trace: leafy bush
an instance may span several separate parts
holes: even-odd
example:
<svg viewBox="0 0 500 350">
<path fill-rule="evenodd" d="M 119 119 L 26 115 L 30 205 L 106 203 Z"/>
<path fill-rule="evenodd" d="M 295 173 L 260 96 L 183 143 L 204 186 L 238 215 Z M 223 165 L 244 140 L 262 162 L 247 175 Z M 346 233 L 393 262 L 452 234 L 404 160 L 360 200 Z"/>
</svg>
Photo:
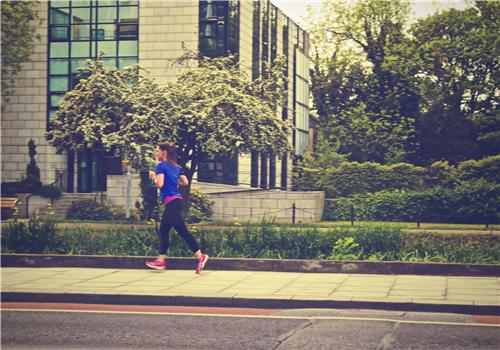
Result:
<svg viewBox="0 0 500 350">
<path fill-rule="evenodd" d="M 491 183 L 500 183 L 500 154 L 479 160 L 471 160 L 460 163 L 456 166 L 451 165 L 446 161 L 436 162 L 425 168 L 405 163 L 398 163 L 390 165 L 385 165 L 374 163 L 341 162 L 329 166 L 316 160 L 302 161 L 294 168 L 294 189 L 307 191 L 314 190 L 324 190 L 327 198 L 351 197 L 360 194 L 380 192 L 386 190 L 422 190 L 438 186 L 447 187 L 456 187 L 460 182 L 478 180 L 482 179 Z"/>
<path fill-rule="evenodd" d="M 478 179 L 483 179 L 489 182 L 496 183 L 500 183 L 500 155 L 497 155 L 484 158 L 480 160 L 471 160 L 459 163 L 457 167 L 460 178 L 465 181 L 469 180 Z"/>
<path fill-rule="evenodd" d="M 259 226 L 253 227 L 249 226 L 243 227 L 241 231 L 228 230 L 220 231 L 201 231 L 198 240 L 202 249 L 213 256 L 222 257 L 240 257 L 263 258 L 316 259 L 398 261 L 428 261 L 474 263 L 500 263 L 500 237 L 490 235 L 447 235 L 406 233 L 399 228 L 381 225 L 361 226 L 353 229 L 339 228 L 326 231 L 315 229 L 302 230 L 276 227 L 272 222 L 264 222 Z M 130 228 L 111 229 L 95 232 L 88 228 L 79 227 L 59 231 L 48 241 L 42 252 L 49 253 L 111 255 L 131 255 L 135 256 L 156 255 L 159 243 L 155 228 L 142 229 Z M 23 253 L 36 251 L 33 247 L 30 230 L 26 225 L 15 226 L 15 232 L 10 229 L 4 230 L 2 242 L 4 251 Z M 172 234 L 169 256 L 190 256 L 193 254 L 179 235 Z"/>
<path fill-rule="evenodd" d="M 458 187 L 450 188 L 438 186 L 424 191 L 384 191 L 355 196 L 351 198 L 344 198 L 325 202 L 324 219 L 334 221 L 350 221 L 351 208 L 354 208 L 354 217 L 356 221 L 406 221 L 464 223 L 495 224 L 500 222 L 500 184 L 493 184 L 480 179 L 479 181 L 461 182 Z"/>
<path fill-rule="evenodd" d="M 56 223 L 55 218 L 51 215 L 42 216 L 36 212 L 29 220 L 27 224 L 16 220 L 8 225 L 6 229 L 2 231 L 2 247 L 4 251 L 18 253 L 45 253 L 52 247 L 59 244 L 56 235 Z"/>
<path fill-rule="evenodd" d="M 143 169 L 139 172 L 140 178 L 140 183 L 142 202 L 135 206 L 140 210 L 140 215 L 142 220 L 159 219 L 160 206 L 159 202 L 158 191 L 152 182 L 149 177 L 149 170 L 152 165 L 144 164 L 142 166 Z"/>
<path fill-rule="evenodd" d="M 119 208 L 114 210 L 113 215 L 113 219 L 118 220 L 127 220 L 126 216 L 126 212 L 124 208 Z M 130 211 L 130 215 L 128 220 L 133 222 L 137 222 L 141 220 L 140 214 L 140 210 L 135 209 L 131 208 Z"/>
<path fill-rule="evenodd" d="M 59 188 L 53 185 L 41 185 L 35 192 L 35 194 L 40 195 L 40 196 L 54 200 L 56 200 L 60 198 L 62 194 L 62 190 Z"/>
<path fill-rule="evenodd" d="M 113 219 L 113 212 L 112 208 L 104 204 L 99 203 L 93 200 L 82 200 L 73 202 L 71 206 L 67 209 L 66 218 L 69 219 L 94 220 L 109 220 Z"/>
<path fill-rule="evenodd" d="M 424 168 L 404 163 L 399 163 L 391 165 L 383 165 L 369 162 L 365 163 L 349 162 L 344 162 L 338 167 L 329 167 L 324 169 L 310 168 L 303 167 L 297 170 L 302 177 L 306 177 L 309 180 L 300 182 L 303 185 L 296 188 L 299 190 L 316 190 L 320 189 L 326 191 L 326 197 L 334 198 L 337 197 L 348 197 L 359 193 L 376 192 L 388 189 L 418 189 L 422 187 L 423 181 Z"/>
<path fill-rule="evenodd" d="M 186 219 L 187 222 L 192 223 L 197 223 L 201 221 L 205 221 L 210 219 L 213 214 L 213 206 L 214 204 L 205 193 L 201 192 L 202 191 L 192 189 L 190 193 L 189 202 L 189 210 Z"/>
</svg>

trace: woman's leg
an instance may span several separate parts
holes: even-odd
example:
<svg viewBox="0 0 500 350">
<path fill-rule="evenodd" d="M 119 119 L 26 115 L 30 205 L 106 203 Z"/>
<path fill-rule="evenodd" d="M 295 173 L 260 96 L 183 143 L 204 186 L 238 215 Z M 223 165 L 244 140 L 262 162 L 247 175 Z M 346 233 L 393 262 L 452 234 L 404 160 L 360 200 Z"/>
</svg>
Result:
<svg viewBox="0 0 500 350">
<path fill-rule="evenodd" d="M 167 211 L 167 207 L 165 207 L 163 213 L 159 231 L 160 239 L 160 246 L 158 259 L 163 260 L 165 260 L 169 245 L 169 232 L 172 226 L 172 224 L 169 219 L 169 214 Z"/>
<path fill-rule="evenodd" d="M 167 207 L 169 207 L 171 215 L 170 214 L 171 221 L 169 221 L 173 226 L 180 236 L 185 240 L 189 247 L 192 251 L 198 260 L 202 255 L 199 247 L 195 239 L 189 231 L 185 223 L 184 219 L 182 215 L 183 206 L 183 202 L 181 199 L 177 199 L 168 204 Z"/>
<path fill-rule="evenodd" d="M 201 255 L 201 252 L 197 243 L 195 239 L 189 231 L 182 217 L 180 221 L 179 219 L 173 226 L 180 236 L 185 240 L 189 247 L 198 259 Z"/>
</svg>

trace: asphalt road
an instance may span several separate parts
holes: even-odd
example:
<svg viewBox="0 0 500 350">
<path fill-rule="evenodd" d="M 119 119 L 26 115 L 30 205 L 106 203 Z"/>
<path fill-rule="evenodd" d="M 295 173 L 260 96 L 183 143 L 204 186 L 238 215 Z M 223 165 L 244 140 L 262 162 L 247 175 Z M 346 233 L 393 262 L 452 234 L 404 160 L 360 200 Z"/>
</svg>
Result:
<svg viewBox="0 0 500 350">
<path fill-rule="evenodd" d="M 241 310 L 179 308 L 175 309 L 141 308 L 85 307 L 81 310 L 16 310 L 2 304 L 1 344 L 3 349 L 221 349 L 281 350 L 350 349 L 356 350 L 371 349 L 473 349 L 500 349 L 500 329 L 498 316 L 492 317 L 445 314 L 411 313 L 378 311 L 300 310 Z"/>
</svg>

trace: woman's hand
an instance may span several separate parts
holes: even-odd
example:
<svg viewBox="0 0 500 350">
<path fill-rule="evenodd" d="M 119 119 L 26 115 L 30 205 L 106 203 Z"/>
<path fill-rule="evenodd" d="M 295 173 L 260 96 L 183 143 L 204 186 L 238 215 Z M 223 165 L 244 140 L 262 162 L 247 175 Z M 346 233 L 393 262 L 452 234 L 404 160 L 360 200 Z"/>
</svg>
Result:
<svg viewBox="0 0 500 350">
<path fill-rule="evenodd" d="M 156 176 L 156 175 L 155 171 L 149 171 L 149 177 L 153 182 L 154 180 Z"/>
</svg>

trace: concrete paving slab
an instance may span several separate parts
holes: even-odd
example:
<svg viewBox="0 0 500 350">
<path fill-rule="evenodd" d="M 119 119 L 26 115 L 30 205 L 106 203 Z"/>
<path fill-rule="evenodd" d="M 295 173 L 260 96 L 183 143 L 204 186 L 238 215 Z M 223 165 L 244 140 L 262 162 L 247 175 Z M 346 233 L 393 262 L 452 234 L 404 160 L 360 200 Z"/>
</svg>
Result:
<svg viewBox="0 0 500 350">
<path fill-rule="evenodd" d="M 153 304 L 170 305 L 196 305 L 286 307 L 366 307 L 370 308 L 412 310 L 462 311 L 488 313 L 500 312 L 500 285 L 497 278 L 457 278 L 442 276 L 411 276 L 357 275 L 318 273 L 291 273 L 235 271 L 205 271 L 199 275 L 190 270 L 160 271 L 77 268 L 66 269 L 2 268 L 2 293 L 10 300 L 41 300 L 62 301 Z M 465 285 L 476 288 L 461 288 Z M 479 281 L 485 285 L 479 287 Z"/>
</svg>

